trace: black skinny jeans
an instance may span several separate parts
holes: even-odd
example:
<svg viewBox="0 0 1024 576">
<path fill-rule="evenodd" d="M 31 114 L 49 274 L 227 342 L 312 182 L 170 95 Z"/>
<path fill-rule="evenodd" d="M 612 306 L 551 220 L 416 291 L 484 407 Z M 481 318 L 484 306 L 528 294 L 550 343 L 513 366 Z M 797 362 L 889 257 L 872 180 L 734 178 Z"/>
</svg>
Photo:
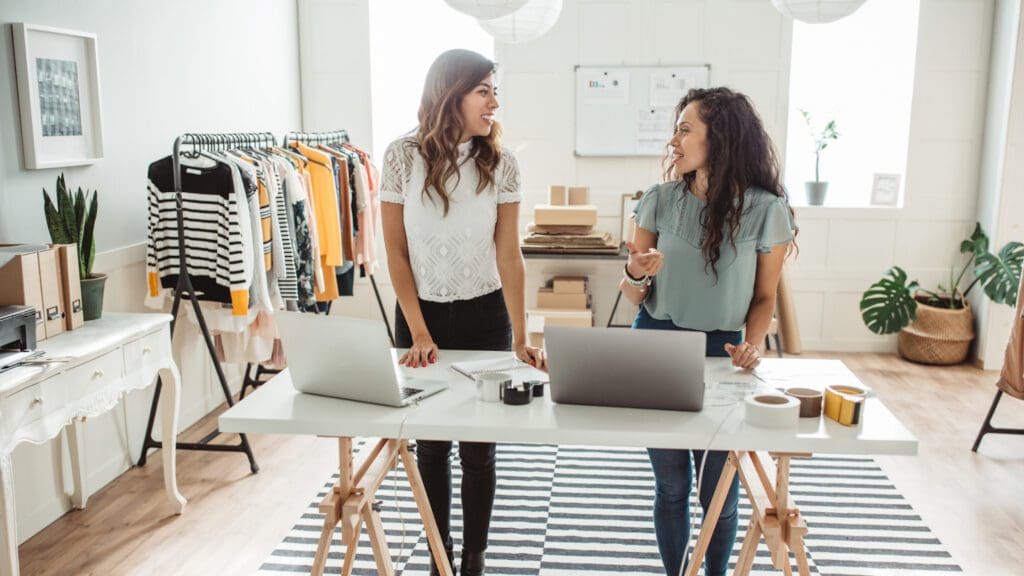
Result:
<svg viewBox="0 0 1024 576">
<path fill-rule="evenodd" d="M 433 340 L 440 349 L 511 351 L 512 337 L 511 325 L 501 289 L 473 299 L 442 303 L 419 300 L 426 325 Z M 459 441 L 459 454 L 463 474 L 461 490 L 463 513 L 463 549 L 472 552 L 485 551 L 496 488 L 495 455 L 495 444 Z M 451 548 L 450 524 L 452 492 L 450 456 L 453 442 L 449 441 L 421 440 L 416 441 L 417 462 L 442 540 Z M 407 348 L 412 345 L 411 333 L 400 307 L 396 305 L 395 337 L 397 347 Z"/>
</svg>

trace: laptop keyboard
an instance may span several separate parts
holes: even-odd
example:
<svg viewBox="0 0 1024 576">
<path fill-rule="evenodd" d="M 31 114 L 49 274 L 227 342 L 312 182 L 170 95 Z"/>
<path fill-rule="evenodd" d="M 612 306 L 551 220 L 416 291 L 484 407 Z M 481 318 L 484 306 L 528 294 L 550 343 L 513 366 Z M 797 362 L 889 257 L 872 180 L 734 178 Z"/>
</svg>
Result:
<svg viewBox="0 0 1024 576">
<path fill-rule="evenodd" d="M 423 389 L 421 389 L 410 387 L 401 387 L 401 397 L 403 400 L 408 398 L 423 391 Z"/>
</svg>

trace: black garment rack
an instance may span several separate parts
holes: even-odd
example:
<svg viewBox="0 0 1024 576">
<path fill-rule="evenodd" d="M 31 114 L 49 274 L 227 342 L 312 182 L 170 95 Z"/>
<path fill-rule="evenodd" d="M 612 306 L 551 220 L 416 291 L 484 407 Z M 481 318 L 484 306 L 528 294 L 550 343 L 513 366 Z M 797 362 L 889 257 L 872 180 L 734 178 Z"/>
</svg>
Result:
<svg viewBox="0 0 1024 576">
<path fill-rule="evenodd" d="M 179 307 L 183 298 L 188 299 L 191 303 L 224 396 L 229 407 L 234 403 L 222 366 L 216 355 L 215 347 L 190 278 L 185 251 L 185 243 L 180 157 L 197 158 L 202 150 L 225 150 L 239 148 L 268 148 L 276 145 L 276 138 L 269 132 L 249 133 L 185 133 L 174 140 L 172 160 L 174 188 L 176 199 L 179 256 L 177 284 L 175 288 L 170 329 L 172 338 L 177 321 Z M 195 443 L 176 442 L 176 449 L 219 452 L 241 452 L 247 455 L 252 473 L 256 473 L 259 469 L 245 433 L 239 433 L 240 441 L 236 444 L 209 444 L 220 432 L 218 427 Z M 162 443 L 153 439 L 152 434 L 162 383 L 158 377 L 155 389 L 143 445 L 138 463 L 140 467 L 146 465 L 148 449 L 162 447 Z"/>
</svg>

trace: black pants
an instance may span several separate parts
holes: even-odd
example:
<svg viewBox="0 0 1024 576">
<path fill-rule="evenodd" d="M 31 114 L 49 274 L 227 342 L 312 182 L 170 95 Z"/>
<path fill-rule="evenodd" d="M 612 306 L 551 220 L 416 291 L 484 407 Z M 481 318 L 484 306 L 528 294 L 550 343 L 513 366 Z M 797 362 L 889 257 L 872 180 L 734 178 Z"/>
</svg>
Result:
<svg viewBox="0 0 1024 576">
<path fill-rule="evenodd" d="M 440 349 L 484 350 L 507 351 L 511 349 L 512 339 L 511 326 L 501 289 L 474 299 L 443 303 L 419 301 L 426 325 L 434 341 Z M 463 474 L 461 492 L 463 512 L 463 550 L 477 552 L 485 550 L 496 488 L 495 443 L 465 442 L 459 441 L 459 455 Z M 417 440 L 417 462 L 442 540 L 451 548 L 450 523 L 452 493 L 451 470 L 452 441 Z M 397 347 L 407 348 L 412 345 L 411 333 L 400 307 L 396 305 L 395 337 Z"/>
</svg>

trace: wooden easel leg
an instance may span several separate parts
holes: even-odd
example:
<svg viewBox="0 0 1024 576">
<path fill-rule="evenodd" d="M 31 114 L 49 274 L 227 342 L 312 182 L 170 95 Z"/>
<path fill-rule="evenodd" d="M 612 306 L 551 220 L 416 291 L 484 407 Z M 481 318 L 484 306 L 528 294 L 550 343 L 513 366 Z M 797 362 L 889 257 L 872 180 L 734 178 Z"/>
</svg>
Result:
<svg viewBox="0 0 1024 576">
<path fill-rule="evenodd" d="M 341 574 L 344 576 L 350 576 L 353 566 L 363 521 L 360 515 L 353 532 L 346 542 L 346 550 Z"/>
<path fill-rule="evenodd" d="M 372 504 L 368 503 L 363 508 L 362 517 L 367 527 L 368 533 L 377 567 L 377 574 L 380 576 L 394 576 L 394 566 L 387 543 L 383 527 L 378 513 L 372 508 Z"/>
<path fill-rule="evenodd" d="M 694 553 L 687 567 L 686 576 L 697 576 L 716 526 L 725 501 L 731 488 L 732 481 L 736 473 L 737 468 L 734 453 L 730 453 L 721 473 L 713 498 L 701 524 L 700 532 L 695 547 Z"/>
<path fill-rule="evenodd" d="M 324 572 L 325 567 L 332 536 L 336 524 L 335 519 L 326 516 L 324 523 L 313 564 L 311 574 L 313 576 L 322 576 Z"/>
<path fill-rule="evenodd" d="M 747 576 L 751 568 L 762 533 L 760 525 L 756 518 L 752 517 L 748 526 L 734 570 L 734 576 Z"/>
<path fill-rule="evenodd" d="M 441 576 L 453 576 L 453 571 L 448 562 L 443 542 L 439 533 L 425 489 L 415 461 L 408 449 L 408 442 L 403 440 L 400 449 L 400 453 L 403 463 L 427 536 L 428 543 L 435 563 L 439 570 Z"/>
</svg>

